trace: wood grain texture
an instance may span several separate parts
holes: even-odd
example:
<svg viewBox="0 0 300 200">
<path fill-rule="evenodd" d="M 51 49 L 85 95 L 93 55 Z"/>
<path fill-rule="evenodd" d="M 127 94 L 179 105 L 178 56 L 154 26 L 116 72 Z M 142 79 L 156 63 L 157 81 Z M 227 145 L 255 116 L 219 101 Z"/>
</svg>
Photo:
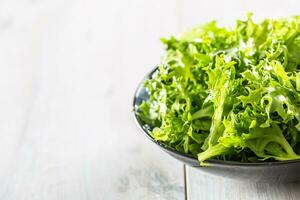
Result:
<svg viewBox="0 0 300 200">
<path fill-rule="evenodd" d="M 182 164 L 171 158 L 146 139 L 135 126 L 131 111 L 131 104 L 135 88 L 144 75 L 159 61 L 162 52 L 159 37 L 177 31 L 177 8 L 173 1 L 141 1 L 137 0 L 123 1 L 114 0 L 110 1 L 83 0 L 61 1 L 0 1 L 0 83 L 1 94 L 0 103 L 0 200 L 48 200 L 129 199 L 184 199 L 184 184 Z"/>
<path fill-rule="evenodd" d="M 243 182 L 211 175 L 190 167 L 187 167 L 187 199 L 192 200 L 204 199 L 207 200 L 215 200 L 219 199 L 226 200 L 254 200 L 295 200 L 299 199 L 300 191 L 300 183 L 289 183 L 275 184 L 263 183 Z"/>
<path fill-rule="evenodd" d="M 73 200 L 106 199 L 112 200 L 169 199 L 184 199 L 184 181 L 182 164 L 171 158 L 142 136 L 134 125 L 131 113 L 131 104 L 133 93 L 138 82 L 157 63 L 163 52 L 159 37 L 178 33 L 189 27 L 214 19 L 226 23 L 252 10 L 259 16 L 279 16 L 300 13 L 297 1 L 288 0 L 283 3 L 279 0 L 230 1 L 166 0 L 130 0 L 126 1 L 118 0 L 51 0 L 46 1 L 26 0 L 0 1 L 0 178 L 0 200 Z M 275 186 L 255 183 L 251 184 L 241 183 L 204 175 L 187 168 L 187 189 L 189 199 L 297 199 L 299 189 L 298 184 L 291 184 Z"/>
</svg>

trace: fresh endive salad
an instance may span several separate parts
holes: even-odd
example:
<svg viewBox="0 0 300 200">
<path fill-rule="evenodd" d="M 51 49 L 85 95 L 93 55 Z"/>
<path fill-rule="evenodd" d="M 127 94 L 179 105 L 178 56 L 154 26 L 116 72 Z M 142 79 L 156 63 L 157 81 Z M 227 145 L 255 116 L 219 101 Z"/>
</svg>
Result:
<svg viewBox="0 0 300 200">
<path fill-rule="evenodd" d="M 237 20 L 234 27 L 221 27 L 214 21 L 199 27 L 194 28 L 180 35 L 161 39 L 166 49 L 166 54 L 152 76 L 144 82 L 144 86 L 149 94 L 149 100 L 143 102 L 136 111 L 140 119 L 151 128 L 151 136 L 165 145 L 183 153 L 190 154 L 198 158 L 200 164 L 205 164 L 206 159 L 214 159 L 247 162 L 278 161 L 300 159 L 300 16 L 278 19 L 268 19 L 255 23 L 250 13 L 246 20 Z"/>
</svg>

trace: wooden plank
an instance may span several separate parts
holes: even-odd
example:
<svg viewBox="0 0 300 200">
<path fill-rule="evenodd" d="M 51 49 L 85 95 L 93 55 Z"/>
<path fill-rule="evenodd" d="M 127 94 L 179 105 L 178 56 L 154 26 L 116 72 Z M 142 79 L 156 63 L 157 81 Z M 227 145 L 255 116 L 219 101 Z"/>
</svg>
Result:
<svg viewBox="0 0 300 200">
<path fill-rule="evenodd" d="M 117 1 L 94 1 L 90 0 L 64 1 L 32 1 L 19 5 L 17 12 L 13 12 L 14 4 L 6 4 L 0 19 L 0 29 L 1 53 L 5 58 L 0 59 L 1 64 L 0 71 L 1 80 L 0 128 L 1 132 L 0 147 L 1 160 L 0 173 L 0 199 L 11 200 L 19 199 L 26 200 L 37 200 L 130 199 L 184 199 L 183 169 L 181 164 L 165 154 L 143 136 L 135 126 L 131 112 L 131 103 L 135 87 L 141 79 L 159 60 L 162 52 L 159 37 L 177 31 L 177 6 L 173 1 Z"/>
<path fill-rule="evenodd" d="M 294 200 L 299 199 L 300 191 L 300 183 L 290 183 L 274 184 L 264 183 L 246 182 L 238 181 L 226 178 L 218 177 L 213 175 L 207 174 L 199 170 L 189 167 L 187 169 L 187 199 L 192 200 L 200 199 L 211 200 L 219 199 L 226 200 L 253 200 L 251 199 L 260 200 Z"/>
<path fill-rule="evenodd" d="M 212 20 L 217 20 L 221 24 L 229 25 L 233 25 L 236 19 L 245 18 L 248 12 L 252 12 L 255 19 L 259 19 L 267 17 L 282 17 L 294 15 L 299 15 L 299 2 L 292 0 L 286 0 L 284 5 L 281 0 L 266 0 L 262 1 L 258 0 L 247 1 L 235 0 L 228 1 L 212 0 L 208 1 L 190 0 L 187 1 L 181 1 L 180 25 L 181 25 L 180 29 L 186 29 L 194 26 L 199 25 Z"/>
</svg>

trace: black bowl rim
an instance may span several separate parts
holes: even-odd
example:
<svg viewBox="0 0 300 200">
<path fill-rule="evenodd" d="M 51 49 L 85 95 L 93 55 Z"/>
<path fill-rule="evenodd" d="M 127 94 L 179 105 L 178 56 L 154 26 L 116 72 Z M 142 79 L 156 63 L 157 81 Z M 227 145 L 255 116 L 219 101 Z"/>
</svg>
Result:
<svg viewBox="0 0 300 200">
<path fill-rule="evenodd" d="M 138 91 L 142 88 L 144 81 L 150 78 L 153 73 L 158 69 L 158 66 L 156 66 L 141 80 L 136 89 L 134 93 L 134 96 L 132 104 L 133 108 L 133 114 L 134 120 L 136 124 L 141 131 L 148 139 L 168 152 L 171 152 L 178 155 L 179 156 L 192 160 L 196 163 L 196 161 L 199 165 L 199 162 L 195 157 L 190 154 L 183 153 L 176 150 L 156 140 L 151 136 L 149 132 L 142 123 L 139 119 L 136 113 L 136 103 Z M 208 164 L 208 165 L 221 166 L 240 166 L 244 167 L 259 166 L 266 166 L 283 165 L 287 164 L 300 162 L 300 159 L 292 160 L 281 161 L 253 162 L 249 163 L 245 162 L 233 161 L 229 161 L 213 159 L 209 159 L 204 162 Z"/>
</svg>

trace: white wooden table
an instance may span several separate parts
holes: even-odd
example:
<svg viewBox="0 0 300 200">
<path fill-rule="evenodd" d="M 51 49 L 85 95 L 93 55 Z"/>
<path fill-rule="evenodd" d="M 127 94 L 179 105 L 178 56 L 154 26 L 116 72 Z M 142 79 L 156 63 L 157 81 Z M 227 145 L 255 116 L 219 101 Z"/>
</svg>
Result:
<svg viewBox="0 0 300 200">
<path fill-rule="evenodd" d="M 258 183 L 243 183 L 207 175 L 184 166 L 164 153 L 140 134 L 133 122 L 131 114 L 131 103 L 134 90 L 137 84 L 149 69 L 158 63 L 163 51 L 158 37 L 179 33 L 189 27 L 214 19 L 227 23 L 238 17 L 245 16 L 247 12 L 252 10 L 258 18 L 268 16 L 279 16 L 300 14 L 300 2 L 289 0 L 282 1 L 276 0 L 229 1 L 179 0 L 99 0 L 2 0 L 0 4 L 0 180 L 0 200 L 86 200 L 103 199 L 107 200 L 174 199 L 300 199 L 300 184 L 294 183 L 279 185 L 273 185 Z"/>
</svg>

